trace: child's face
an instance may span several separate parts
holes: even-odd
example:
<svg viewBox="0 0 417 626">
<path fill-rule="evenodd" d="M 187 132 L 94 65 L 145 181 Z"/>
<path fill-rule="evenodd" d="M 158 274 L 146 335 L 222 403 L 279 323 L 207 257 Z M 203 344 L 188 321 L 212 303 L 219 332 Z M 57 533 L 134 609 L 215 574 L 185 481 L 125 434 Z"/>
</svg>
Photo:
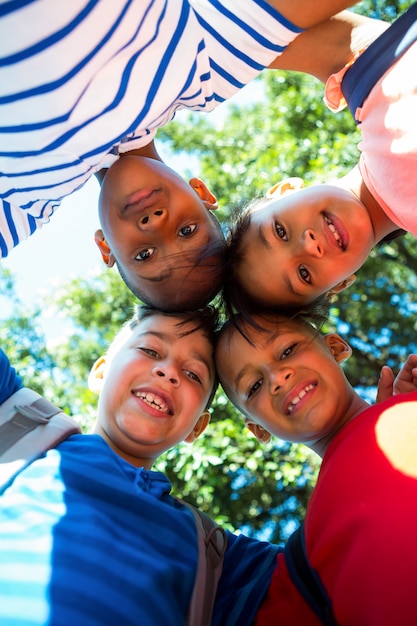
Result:
<svg viewBox="0 0 417 626">
<path fill-rule="evenodd" d="M 173 310 L 184 310 L 188 294 L 194 294 L 197 289 L 206 294 L 213 285 L 213 263 L 217 272 L 216 259 L 210 257 L 198 267 L 194 267 L 201 252 L 214 242 L 225 242 L 219 223 L 210 210 L 217 207 L 215 199 L 200 180 L 193 179 L 193 187 L 162 162 L 147 158 L 127 155 L 117 161 L 107 172 L 102 185 L 99 203 L 99 212 L 102 229 L 97 234 L 104 235 L 105 241 L 95 238 L 106 263 L 110 266 L 117 262 L 127 283 L 133 290 L 138 289 L 141 299 L 157 308 L 169 308 Z"/>
<path fill-rule="evenodd" d="M 298 304 L 312 301 L 349 277 L 364 263 L 374 243 L 374 236 L 368 212 L 361 202 L 350 191 L 331 185 L 316 185 L 290 194 L 253 210 L 250 227 L 243 237 L 241 249 L 245 251 L 243 261 L 239 268 L 239 275 L 244 287 L 251 295 L 261 299 L 267 304 Z"/>
<path fill-rule="evenodd" d="M 96 429 L 123 457 L 137 464 L 142 462 L 146 466 L 150 466 L 155 458 L 163 452 L 184 440 L 192 441 L 199 433 L 197 424 L 206 407 L 215 379 L 215 371 L 212 345 L 201 330 L 194 330 L 193 324 L 187 323 L 179 328 L 182 317 L 171 317 L 157 314 L 143 320 L 134 329 L 128 340 L 124 342 L 109 362 L 103 360 L 95 374 L 103 376 L 99 404 L 98 425 Z M 183 334 L 193 330 L 189 335 Z"/>
<path fill-rule="evenodd" d="M 349 400 L 353 392 L 337 361 L 346 357 L 350 347 L 337 335 L 322 337 L 299 322 L 279 318 L 273 322 L 260 320 L 266 332 L 245 326 L 245 330 L 253 345 L 234 328 L 229 328 L 222 332 L 216 351 L 216 363 L 220 380 L 228 396 L 246 417 L 247 424 L 260 425 L 268 432 L 290 442 L 305 443 L 312 447 L 314 443 L 332 434 L 339 429 L 346 413 Z"/>
</svg>

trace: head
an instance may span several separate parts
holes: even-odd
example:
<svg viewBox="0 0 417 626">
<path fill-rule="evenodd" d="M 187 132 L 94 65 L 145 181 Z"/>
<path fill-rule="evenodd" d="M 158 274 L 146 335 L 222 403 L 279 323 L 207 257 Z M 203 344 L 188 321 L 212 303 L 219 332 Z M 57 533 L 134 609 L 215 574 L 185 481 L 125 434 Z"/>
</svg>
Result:
<svg viewBox="0 0 417 626">
<path fill-rule="evenodd" d="M 367 209 L 349 189 L 339 185 L 319 184 L 303 189 L 302 179 L 291 178 L 273 187 L 265 198 L 249 207 L 241 216 L 233 228 L 229 243 L 229 266 L 225 274 L 227 282 L 226 293 L 231 292 L 230 298 L 239 291 L 250 300 L 262 307 L 271 307 L 281 305 L 294 308 L 313 302 L 322 295 L 329 296 L 348 287 L 355 279 L 354 273 L 366 260 L 375 242 L 371 219 Z"/>
<path fill-rule="evenodd" d="M 192 442 L 204 431 L 210 420 L 208 409 L 217 387 L 213 353 L 217 324 L 217 312 L 210 307 L 190 313 L 170 314 L 142 307 L 122 329 L 111 344 L 107 353 L 96 361 L 89 376 L 89 387 L 100 394 L 95 432 L 101 435 L 118 454 L 133 464 L 150 468 L 158 456 L 181 441 Z"/>
<path fill-rule="evenodd" d="M 102 183 L 99 201 L 99 213 L 101 228 L 95 233 L 95 240 L 105 264 L 110 267 L 116 264 L 123 280 L 131 291 L 143 302 L 161 310 L 170 311 L 190 310 L 205 305 L 219 292 L 222 283 L 224 254 L 226 245 L 220 224 L 212 211 L 217 208 L 216 199 L 201 180 L 193 177 L 188 184 L 175 172 L 160 161 L 127 153 L 109 168 Z"/>
<path fill-rule="evenodd" d="M 303 443 L 320 453 L 323 447 L 350 418 L 350 410 L 357 396 L 344 375 L 341 364 L 351 353 L 350 346 L 336 334 L 323 335 L 303 317 L 291 318 L 279 316 L 257 316 L 255 327 L 237 316 L 223 327 L 216 348 L 216 363 L 220 381 L 228 397 L 242 413 L 249 428 L 262 443 L 268 441 L 271 434 L 290 442 Z"/>
</svg>

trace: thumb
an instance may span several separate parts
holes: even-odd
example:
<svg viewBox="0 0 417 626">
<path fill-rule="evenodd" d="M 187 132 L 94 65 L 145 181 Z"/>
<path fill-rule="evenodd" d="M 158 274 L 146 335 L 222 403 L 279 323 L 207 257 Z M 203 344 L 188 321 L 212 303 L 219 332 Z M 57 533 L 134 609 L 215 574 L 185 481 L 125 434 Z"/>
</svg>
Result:
<svg viewBox="0 0 417 626">
<path fill-rule="evenodd" d="M 393 395 L 394 375 L 390 367 L 386 365 L 382 367 L 377 390 L 376 403 L 381 402 L 389 398 Z"/>
</svg>

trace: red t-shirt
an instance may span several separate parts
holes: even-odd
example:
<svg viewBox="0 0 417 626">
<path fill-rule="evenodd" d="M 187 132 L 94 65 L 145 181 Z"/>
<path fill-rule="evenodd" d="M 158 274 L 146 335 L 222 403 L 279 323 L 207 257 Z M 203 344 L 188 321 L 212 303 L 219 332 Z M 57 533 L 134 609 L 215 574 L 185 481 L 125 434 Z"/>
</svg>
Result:
<svg viewBox="0 0 417 626">
<path fill-rule="evenodd" d="M 305 523 L 306 545 L 310 563 L 318 573 L 332 601 L 335 618 L 340 626 L 407 626 L 416 622 L 417 543 L 417 392 L 393 398 L 367 409 L 345 427 L 330 444 L 324 457 L 316 486 L 309 502 Z M 291 583 L 281 554 L 267 597 L 258 614 L 256 626 L 282 625 L 307 626 L 320 623 L 294 590 L 290 591 Z M 305 613 L 300 617 L 301 608 Z"/>
</svg>

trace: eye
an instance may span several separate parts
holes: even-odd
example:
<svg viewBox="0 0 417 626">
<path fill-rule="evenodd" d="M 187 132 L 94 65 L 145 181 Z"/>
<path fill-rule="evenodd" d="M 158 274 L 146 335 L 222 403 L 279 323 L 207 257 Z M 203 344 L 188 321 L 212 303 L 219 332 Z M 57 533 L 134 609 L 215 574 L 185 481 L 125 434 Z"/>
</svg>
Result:
<svg viewBox="0 0 417 626">
<path fill-rule="evenodd" d="M 146 248 L 142 250 L 135 256 L 135 260 L 140 261 L 145 261 L 152 257 L 155 251 L 155 247 L 149 247 L 151 248 Z"/>
<path fill-rule="evenodd" d="M 153 358 L 159 358 L 160 356 L 158 352 L 152 349 L 144 347 L 138 347 L 138 351 L 139 350 L 144 353 Z"/>
<path fill-rule="evenodd" d="M 303 266 L 300 266 L 298 271 L 299 273 L 300 278 L 305 282 L 309 284 L 311 284 L 311 275 L 309 271 Z"/>
<path fill-rule="evenodd" d="M 202 382 L 199 376 L 195 373 L 189 370 L 185 370 L 185 373 L 187 377 L 196 382 L 200 384 L 202 384 Z"/>
<path fill-rule="evenodd" d="M 180 237 L 187 237 L 193 234 L 195 231 L 197 227 L 197 225 L 195 224 L 191 224 L 181 228 L 178 233 Z"/>
<path fill-rule="evenodd" d="M 258 380 L 249 388 L 247 396 L 247 399 L 251 398 L 260 388 L 262 385 L 262 380 Z"/>
<path fill-rule="evenodd" d="M 295 342 L 294 344 L 292 344 L 288 347 L 282 351 L 280 359 L 282 360 L 288 358 L 293 352 L 297 345 Z"/>
<path fill-rule="evenodd" d="M 285 229 L 282 225 L 277 222 L 275 224 L 275 229 L 278 236 L 278 237 L 284 241 L 288 241 L 288 239 L 287 234 Z"/>
</svg>

